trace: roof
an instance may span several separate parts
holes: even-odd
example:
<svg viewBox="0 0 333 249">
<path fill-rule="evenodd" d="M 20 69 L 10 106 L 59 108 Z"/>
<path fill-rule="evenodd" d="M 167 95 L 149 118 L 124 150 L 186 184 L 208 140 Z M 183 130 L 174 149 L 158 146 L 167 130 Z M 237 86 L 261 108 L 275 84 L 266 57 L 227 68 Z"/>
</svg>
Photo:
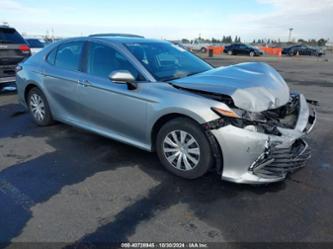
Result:
<svg viewBox="0 0 333 249">
<path fill-rule="evenodd" d="M 166 41 L 153 39 L 141 38 L 137 37 L 119 36 L 89 36 L 89 38 L 101 40 L 118 42 L 121 43 L 136 43 L 153 42 L 168 42 Z"/>
<path fill-rule="evenodd" d="M 4 24 L 0 25 L 0 28 L 4 28 L 13 29 L 15 29 L 7 25 L 2 25 Z"/>
<path fill-rule="evenodd" d="M 93 34 L 88 37 L 107 37 L 105 36 L 112 37 L 129 37 L 140 38 L 144 38 L 144 36 L 142 36 L 134 34 L 117 33 L 104 33 L 106 34 L 100 33 L 102 34 Z"/>
</svg>

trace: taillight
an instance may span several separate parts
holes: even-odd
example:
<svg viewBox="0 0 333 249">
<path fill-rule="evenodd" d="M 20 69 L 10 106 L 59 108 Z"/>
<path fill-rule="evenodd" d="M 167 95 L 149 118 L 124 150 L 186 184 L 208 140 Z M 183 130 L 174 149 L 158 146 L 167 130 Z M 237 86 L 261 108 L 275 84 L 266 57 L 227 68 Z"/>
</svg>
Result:
<svg viewBox="0 0 333 249">
<path fill-rule="evenodd" d="M 19 50 L 25 53 L 28 52 L 30 52 L 30 50 L 29 46 L 25 45 L 20 45 L 19 48 Z"/>
</svg>

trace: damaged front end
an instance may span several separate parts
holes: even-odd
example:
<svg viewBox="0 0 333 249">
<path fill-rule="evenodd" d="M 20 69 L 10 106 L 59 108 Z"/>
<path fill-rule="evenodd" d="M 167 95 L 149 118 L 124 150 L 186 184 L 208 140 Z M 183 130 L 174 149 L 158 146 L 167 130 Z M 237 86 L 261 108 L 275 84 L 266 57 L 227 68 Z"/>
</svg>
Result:
<svg viewBox="0 0 333 249">
<path fill-rule="evenodd" d="M 216 108 L 212 108 L 221 118 L 204 124 L 203 127 L 208 131 L 214 135 L 221 149 L 223 156 L 223 166 L 222 175 L 223 179 L 240 183 L 250 183 L 254 184 L 275 182 L 285 179 L 288 173 L 292 172 L 304 166 L 306 162 L 311 156 L 311 151 L 309 146 L 302 138 L 313 129 L 316 121 L 316 115 L 314 107 L 317 103 L 313 101 L 307 101 L 303 95 L 295 93 L 291 93 L 289 103 L 278 108 L 257 113 L 242 110 L 235 107 L 231 109 L 234 115 L 225 114 Z"/>
<path fill-rule="evenodd" d="M 297 139 L 291 147 L 285 148 L 280 148 L 270 142 L 270 140 L 267 141 L 264 152 L 253 162 L 249 168 L 249 171 L 256 175 L 260 177 L 269 178 L 284 178 L 287 174 L 292 172 L 300 168 L 305 166 L 306 161 L 311 158 L 311 150 L 309 146 L 305 141 L 301 139 Z"/>
</svg>

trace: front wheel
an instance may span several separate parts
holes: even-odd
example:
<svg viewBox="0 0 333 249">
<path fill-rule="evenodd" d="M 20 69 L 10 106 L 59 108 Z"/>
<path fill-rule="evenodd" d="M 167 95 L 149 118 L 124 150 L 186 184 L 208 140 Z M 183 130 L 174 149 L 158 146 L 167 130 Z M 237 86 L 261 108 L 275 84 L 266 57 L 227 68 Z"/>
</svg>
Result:
<svg viewBox="0 0 333 249">
<path fill-rule="evenodd" d="M 249 55 L 251 56 L 249 57 L 254 57 L 255 55 L 255 54 L 252 50 Z"/>
<path fill-rule="evenodd" d="M 228 53 L 228 55 L 233 55 L 233 54 L 232 50 L 229 50 Z"/>
<path fill-rule="evenodd" d="M 47 100 L 42 91 L 37 88 L 34 88 L 29 91 L 28 98 L 27 100 L 29 109 L 35 123 L 40 126 L 47 126 L 53 123 L 52 115 L 51 114 Z"/>
<path fill-rule="evenodd" d="M 213 157 L 210 145 L 208 140 L 198 123 L 186 118 L 177 118 L 166 123 L 160 130 L 157 136 L 156 145 L 157 153 L 162 164 L 167 170 L 178 176 L 189 179 L 195 179 L 204 175 L 213 165 Z"/>
</svg>

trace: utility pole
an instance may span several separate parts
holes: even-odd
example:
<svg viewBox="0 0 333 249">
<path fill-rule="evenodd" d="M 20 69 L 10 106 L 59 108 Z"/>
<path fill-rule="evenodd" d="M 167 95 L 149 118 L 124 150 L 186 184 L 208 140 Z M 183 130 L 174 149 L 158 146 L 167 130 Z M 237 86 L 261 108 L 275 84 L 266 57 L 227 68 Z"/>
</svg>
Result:
<svg viewBox="0 0 333 249">
<path fill-rule="evenodd" d="M 292 32 L 294 29 L 293 28 L 289 28 L 289 37 L 288 41 L 291 42 L 292 38 Z"/>
</svg>

